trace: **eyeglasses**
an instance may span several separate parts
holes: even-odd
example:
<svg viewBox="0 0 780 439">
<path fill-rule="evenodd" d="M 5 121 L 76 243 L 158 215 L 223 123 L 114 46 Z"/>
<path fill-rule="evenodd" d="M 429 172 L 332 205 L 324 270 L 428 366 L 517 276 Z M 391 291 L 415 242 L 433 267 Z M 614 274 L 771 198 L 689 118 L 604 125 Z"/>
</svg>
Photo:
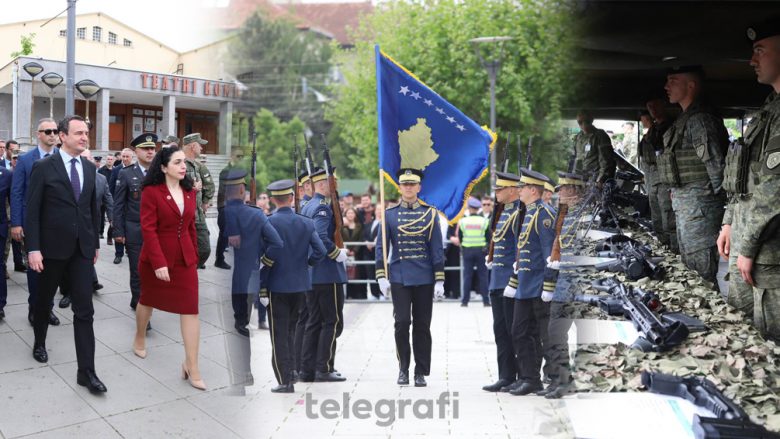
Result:
<svg viewBox="0 0 780 439">
<path fill-rule="evenodd" d="M 59 133 L 59 130 L 57 129 L 46 129 L 44 130 L 38 130 L 39 133 L 43 133 L 46 135 L 50 135 L 54 134 L 55 135 Z"/>
<path fill-rule="evenodd" d="M 485 207 L 492 207 L 492 203 L 483 203 L 482 206 Z"/>
</svg>

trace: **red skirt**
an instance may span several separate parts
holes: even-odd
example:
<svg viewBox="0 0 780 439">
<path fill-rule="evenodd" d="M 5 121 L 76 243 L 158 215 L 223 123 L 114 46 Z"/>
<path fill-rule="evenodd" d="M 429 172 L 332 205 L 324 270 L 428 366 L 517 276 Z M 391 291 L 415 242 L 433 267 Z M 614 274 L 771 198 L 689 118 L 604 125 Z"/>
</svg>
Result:
<svg viewBox="0 0 780 439">
<path fill-rule="evenodd" d="M 180 254 L 173 267 L 168 267 L 170 279 L 168 283 L 157 278 L 151 264 L 146 261 L 139 261 L 139 272 L 141 287 L 139 303 L 164 311 L 179 314 L 198 314 L 198 283 L 197 264 L 186 266 L 182 255 Z"/>
</svg>

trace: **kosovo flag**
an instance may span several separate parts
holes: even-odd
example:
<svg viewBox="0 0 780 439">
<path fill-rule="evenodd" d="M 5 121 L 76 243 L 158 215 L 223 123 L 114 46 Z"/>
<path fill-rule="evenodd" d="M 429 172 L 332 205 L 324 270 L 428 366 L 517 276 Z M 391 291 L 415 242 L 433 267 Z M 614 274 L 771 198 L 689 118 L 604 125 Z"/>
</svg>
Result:
<svg viewBox="0 0 780 439">
<path fill-rule="evenodd" d="M 419 199 L 442 212 L 452 225 L 462 216 L 473 186 L 487 174 L 490 154 L 497 136 L 486 127 L 481 127 L 427 86 L 410 72 L 379 49 L 378 44 L 375 48 L 377 84 L 379 168 L 388 180 L 397 186 L 396 173 L 400 168 L 413 168 L 422 170 L 424 174 Z"/>
</svg>

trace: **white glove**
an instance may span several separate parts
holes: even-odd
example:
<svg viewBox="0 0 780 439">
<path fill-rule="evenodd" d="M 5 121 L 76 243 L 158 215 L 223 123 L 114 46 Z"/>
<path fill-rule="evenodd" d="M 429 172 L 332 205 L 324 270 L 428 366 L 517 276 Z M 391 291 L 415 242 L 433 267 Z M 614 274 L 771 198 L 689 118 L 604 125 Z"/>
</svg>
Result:
<svg viewBox="0 0 780 439">
<path fill-rule="evenodd" d="M 517 274 L 519 272 L 518 265 L 517 261 L 516 260 L 513 264 L 513 270 L 514 274 Z"/>
<path fill-rule="evenodd" d="M 390 289 L 391 285 L 388 279 L 383 277 L 377 280 L 379 287 L 380 291 L 383 295 L 387 296 L 387 294 Z"/>
<path fill-rule="evenodd" d="M 436 300 L 440 300 L 444 298 L 445 293 L 444 288 L 444 281 L 436 281 L 435 285 L 434 286 L 434 297 Z"/>
<path fill-rule="evenodd" d="M 345 262 L 348 258 L 347 249 L 339 249 L 339 254 L 336 258 L 335 261 L 339 263 L 341 263 Z"/>
<path fill-rule="evenodd" d="M 553 292 L 543 291 L 541 297 L 541 299 L 545 302 L 551 302 L 553 298 Z"/>
<path fill-rule="evenodd" d="M 269 298 L 267 297 L 260 297 L 259 300 L 260 304 L 264 307 L 267 307 L 269 303 Z"/>
<path fill-rule="evenodd" d="M 493 265 L 493 263 L 492 261 L 488 261 L 488 256 L 486 256 L 485 259 L 485 265 L 488 270 L 491 270 Z"/>
<path fill-rule="evenodd" d="M 516 293 L 517 289 L 508 285 L 507 285 L 504 290 L 503 296 L 509 298 L 514 298 Z"/>
<path fill-rule="evenodd" d="M 556 270 L 560 270 L 560 261 L 551 261 L 549 256 L 546 260 L 547 264 L 546 267 L 552 269 Z"/>
</svg>

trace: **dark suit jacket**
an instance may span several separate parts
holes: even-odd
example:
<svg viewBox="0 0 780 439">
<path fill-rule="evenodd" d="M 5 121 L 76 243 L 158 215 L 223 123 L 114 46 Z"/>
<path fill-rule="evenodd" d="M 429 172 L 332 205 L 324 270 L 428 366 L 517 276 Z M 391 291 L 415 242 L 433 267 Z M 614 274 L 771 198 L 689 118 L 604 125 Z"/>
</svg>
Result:
<svg viewBox="0 0 780 439">
<path fill-rule="evenodd" d="M 75 199 L 71 187 L 69 175 L 59 153 L 55 153 L 34 163 L 31 172 L 27 197 L 27 208 L 24 226 L 27 251 L 40 251 L 45 259 L 69 259 L 78 251 L 87 259 L 93 259 L 99 246 L 98 234 L 100 218 L 96 196 L 96 166 L 89 161 L 81 159 L 84 179 L 79 199 Z"/>
<path fill-rule="evenodd" d="M 197 236 L 195 227 L 196 195 L 194 191 L 184 191 L 184 211 L 182 215 L 165 184 L 144 187 L 141 199 L 141 221 L 143 237 L 143 242 L 140 255 L 140 260 L 151 264 L 154 270 L 164 267 L 173 268 L 180 252 L 186 265 L 190 266 L 198 263 L 197 242 Z"/>
<path fill-rule="evenodd" d="M 105 206 L 108 217 L 113 220 L 113 212 L 114 204 L 112 196 L 109 190 L 107 180 L 105 176 L 98 172 L 96 175 L 96 197 L 99 211 L 102 211 Z"/>
<path fill-rule="evenodd" d="M 34 149 L 21 155 L 17 160 L 17 165 L 14 171 L 11 192 L 11 226 L 23 226 L 25 222 L 25 215 L 27 199 L 27 193 L 32 167 L 35 162 L 41 158 L 37 145 Z M 52 152 L 57 150 L 56 146 Z"/>
<path fill-rule="evenodd" d="M 0 158 L 0 167 L 10 170 L 11 169 L 8 169 L 10 164 L 10 160 L 8 160 L 4 157 L 2 158 Z"/>
</svg>

